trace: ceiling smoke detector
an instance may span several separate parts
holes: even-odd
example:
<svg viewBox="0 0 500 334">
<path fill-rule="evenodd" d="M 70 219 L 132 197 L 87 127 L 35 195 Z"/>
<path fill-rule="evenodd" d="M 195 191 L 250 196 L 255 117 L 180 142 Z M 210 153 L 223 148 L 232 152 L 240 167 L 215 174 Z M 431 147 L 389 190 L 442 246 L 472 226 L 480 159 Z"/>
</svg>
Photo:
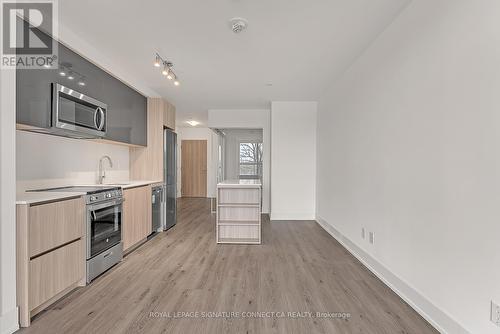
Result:
<svg viewBox="0 0 500 334">
<path fill-rule="evenodd" d="M 236 18 L 233 18 L 229 21 L 230 25 L 232 31 L 237 34 L 240 33 L 246 29 L 248 25 L 248 21 L 245 19 L 238 17 L 234 17 Z"/>
</svg>

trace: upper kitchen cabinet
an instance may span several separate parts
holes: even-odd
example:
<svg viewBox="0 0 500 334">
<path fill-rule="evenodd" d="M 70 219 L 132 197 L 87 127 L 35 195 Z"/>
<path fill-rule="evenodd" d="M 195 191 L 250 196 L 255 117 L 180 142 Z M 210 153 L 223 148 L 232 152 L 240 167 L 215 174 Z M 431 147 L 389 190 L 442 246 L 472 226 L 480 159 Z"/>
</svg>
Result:
<svg viewBox="0 0 500 334">
<path fill-rule="evenodd" d="M 175 106 L 171 104 L 167 101 L 163 99 L 163 109 L 164 117 L 163 115 L 164 122 L 164 126 L 171 129 L 175 131 L 176 114 L 176 110 Z"/>
<path fill-rule="evenodd" d="M 144 180 L 163 180 L 164 170 L 164 128 L 175 129 L 175 106 L 161 98 L 149 98 L 147 107 L 148 119 L 148 132 L 147 130 L 148 143 L 147 147 L 130 147 L 130 175 L 131 179 Z"/>
<path fill-rule="evenodd" d="M 49 129 L 52 125 L 52 84 L 58 83 L 77 93 L 80 93 L 102 102 L 107 105 L 106 134 L 102 139 L 133 145 L 147 146 L 147 98 L 133 89 L 65 46 L 59 43 L 58 69 L 16 69 L 17 123 L 24 129 L 36 128 Z"/>
</svg>

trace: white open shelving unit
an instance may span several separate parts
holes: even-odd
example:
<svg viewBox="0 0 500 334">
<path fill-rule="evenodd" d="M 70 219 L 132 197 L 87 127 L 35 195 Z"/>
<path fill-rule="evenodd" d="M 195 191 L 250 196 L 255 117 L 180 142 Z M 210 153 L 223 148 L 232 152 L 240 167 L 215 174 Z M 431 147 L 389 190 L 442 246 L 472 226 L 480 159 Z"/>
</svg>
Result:
<svg viewBox="0 0 500 334">
<path fill-rule="evenodd" d="M 217 202 L 216 225 L 216 239 L 217 243 L 237 244 L 261 244 L 261 184 L 259 180 L 230 180 L 221 182 L 217 186 Z"/>
</svg>

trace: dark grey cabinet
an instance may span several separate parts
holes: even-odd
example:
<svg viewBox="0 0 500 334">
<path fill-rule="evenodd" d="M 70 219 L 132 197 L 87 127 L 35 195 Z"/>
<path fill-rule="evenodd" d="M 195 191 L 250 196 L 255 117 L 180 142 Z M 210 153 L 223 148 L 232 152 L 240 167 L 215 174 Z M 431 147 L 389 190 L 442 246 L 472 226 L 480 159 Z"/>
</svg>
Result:
<svg viewBox="0 0 500 334">
<path fill-rule="evenodd" d="M 105 139 L 130 144 L 146 146 L 147 142 L 147 98 L 68 48 L 59 43 L 59 56 L 58 63 L 64 67 L 67 76 L 60 76 L 61 68 L 56 70 L 46 69 L 17 69 L 16 78 L 17 123 L 43 128 L 51 127 L 51 104 L 52 98 L 51 83 L 57 83 L 108 104 L 107 130 Z M 70 79 L 69 72 L 74 79 Z M 79 85 L 82 81 L 85 85 Z"/>
</svg>

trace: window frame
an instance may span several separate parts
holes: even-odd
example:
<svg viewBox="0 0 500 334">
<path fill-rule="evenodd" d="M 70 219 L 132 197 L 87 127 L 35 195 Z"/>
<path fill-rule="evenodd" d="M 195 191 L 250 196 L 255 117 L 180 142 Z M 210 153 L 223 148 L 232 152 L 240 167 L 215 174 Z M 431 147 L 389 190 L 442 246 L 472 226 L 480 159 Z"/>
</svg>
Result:
<svg viewBox="0 0 500 334">
<path fill-rule="evenodd" d="M 246 140 L 242 141 L 239 141 L 238 146 L 238 175 L 239 179 L 261 179 L 263 170 L 263 142 L 259 141 L 253 141 Z M 261 161 L 253 162 L 241 162 L 241 144 L 255 144 L 260 145 L 260 150 L 257 151 L 258 156 L 257 159 Z M 257 174 L 245 175 L 241 174 L 241 166 L 256 166 Z"/>
</svg>

